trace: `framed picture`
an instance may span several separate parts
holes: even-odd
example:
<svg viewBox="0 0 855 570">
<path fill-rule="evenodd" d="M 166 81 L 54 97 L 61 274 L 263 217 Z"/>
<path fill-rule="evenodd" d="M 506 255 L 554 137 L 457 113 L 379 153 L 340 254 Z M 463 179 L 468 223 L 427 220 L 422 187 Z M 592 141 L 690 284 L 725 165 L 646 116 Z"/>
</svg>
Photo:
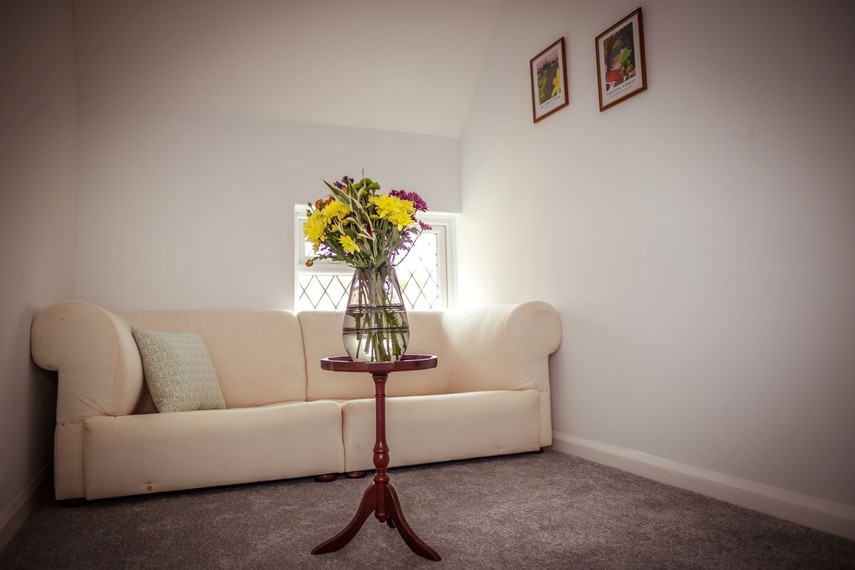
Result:
<svg viewBox="0 0 855 570">
<path fill-rule="evenodd" d="M 530 60 L 530 68 L 532 92 L 533 119 L 535 123 L 569 104 L 566 68 L 564 37 L 561 38 Z"/>
<path fill-rule="evenodd" d="M 622 101 L 647 89 L 646 68 L 644 50 L 642 12 L 639 8 L 595 38 L 596 49 L 600 112 Z"/>
</svg>

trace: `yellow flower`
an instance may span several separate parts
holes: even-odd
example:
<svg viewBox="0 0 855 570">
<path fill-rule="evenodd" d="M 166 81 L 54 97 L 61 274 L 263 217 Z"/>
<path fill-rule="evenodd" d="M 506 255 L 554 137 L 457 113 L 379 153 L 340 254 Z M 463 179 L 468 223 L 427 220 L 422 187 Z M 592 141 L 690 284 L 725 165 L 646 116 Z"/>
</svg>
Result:
<svg viewBox="0 0 855 570">
<path fill-rule="evenodd" d="M 327 219 L 321 210 L 314 210 L 308 217 L 303 226 L 303 230 L 307 240 L 312 242 L 316 251 L 324 239 L 327 228 Z"/>
<path fill-rule="evenodd" d="M 415 208 L 412 202 L 394 196 L 382 195 L 372 196 L 369 200 L 369 204 L 374 205 L 380 218 L 387 220 L 396 225 L 399 231 L 405 227 L 414 223 Z"/>
<path fill-rule="evenodd" d="M 348 235 L 344 235 L 340 240 L 340 244 L 345 251 L 351 254 L 355 253 L 360 250 L 355 241 Z"/>
<path fill-rule="evenodd" d="M 350 214 L 351 210 L 349 206 L 342 202 L 336 199 L 326 205 L 323 211 L 324 215 L 329 219 L 336 218 L 340 220 Z"/>
</svg>

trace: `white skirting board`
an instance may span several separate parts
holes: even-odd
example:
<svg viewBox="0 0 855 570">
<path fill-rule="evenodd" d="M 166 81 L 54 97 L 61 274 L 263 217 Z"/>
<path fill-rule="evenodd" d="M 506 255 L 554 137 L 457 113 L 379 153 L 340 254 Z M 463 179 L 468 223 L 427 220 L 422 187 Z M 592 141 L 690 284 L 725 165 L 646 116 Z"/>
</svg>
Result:
<svg viewBox="0 0 855 570">
<path fill-rule="evenodd" d="M 4 549 L 24 523 L 34 507 L 36 502 L 38 490 L 50 472 L 51 465 L 48 465 L 30 482 L 0 514 L 0 550 Z"/>
<path fill-rule="evenodd" d="M 846 505 L 825 500 L 692 466 L 636 451 L 553 431 L 553 449 L 565 453 L 720 500 L 855 541 L 855 508 Z"/>
</svg>

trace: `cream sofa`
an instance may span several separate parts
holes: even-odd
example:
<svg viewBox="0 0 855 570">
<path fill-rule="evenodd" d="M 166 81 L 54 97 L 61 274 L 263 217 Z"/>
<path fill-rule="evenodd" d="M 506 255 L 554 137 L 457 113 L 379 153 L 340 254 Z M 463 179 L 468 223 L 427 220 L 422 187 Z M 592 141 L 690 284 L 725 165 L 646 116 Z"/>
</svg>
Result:
<svg viewBox="0 0 855 570">
<path fill-rule="evenodd" d="M 54 473 L 56 499 L 92 499 L 373 469 L 372 453 L 375 437 L 373 382 L 368 374 L 323 371 L 319 359 L 342 354 L 341 313 L 317 311 L 295 313 L 283 310 L 192 310 L 112 312 L 86 302 L 70 301 L 51 306 L 37 315 L 31 328 L 31 350 L 37 366 L 58 372 Z M 390 467 L 534 451 L 552 444 L 548 357 L 560 345 L 561 325 L 557 312 L 545 302 L 438 312 L 410 311 L 411 340 L 408 352 L 436 354 L 439 358 L 436 369 L 391 374 L 387 383 L 387 438 L 390 449 Z M 227 409 L 157 413 L 145 383 L 139 351 L 129 327 L 160 331 L 195 332 L 201 335 L 219 379 Z"/>
</svg>

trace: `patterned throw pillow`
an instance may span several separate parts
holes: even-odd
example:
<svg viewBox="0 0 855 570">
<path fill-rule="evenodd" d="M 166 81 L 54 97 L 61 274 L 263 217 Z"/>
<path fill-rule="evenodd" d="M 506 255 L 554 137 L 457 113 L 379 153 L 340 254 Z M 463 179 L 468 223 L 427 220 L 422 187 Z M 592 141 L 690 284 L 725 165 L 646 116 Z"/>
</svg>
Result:
<svg viewBox="0 0 855 570">
<path fill-rule="evenodd" d="M 200 335 L 186 332 L 180 333 L 152 331 L 131 327 L 131 331 L 139 349 L 146 381 L 156 408 L 160 413 L 214 409 L 225 409 L 225 402 L 220 388 L 219 381 L 208 352 Z"/>
</svg>

